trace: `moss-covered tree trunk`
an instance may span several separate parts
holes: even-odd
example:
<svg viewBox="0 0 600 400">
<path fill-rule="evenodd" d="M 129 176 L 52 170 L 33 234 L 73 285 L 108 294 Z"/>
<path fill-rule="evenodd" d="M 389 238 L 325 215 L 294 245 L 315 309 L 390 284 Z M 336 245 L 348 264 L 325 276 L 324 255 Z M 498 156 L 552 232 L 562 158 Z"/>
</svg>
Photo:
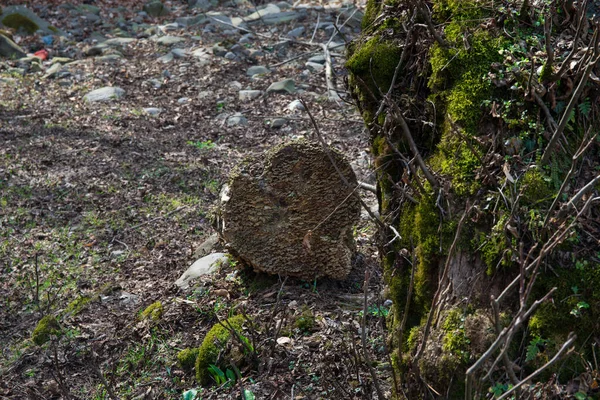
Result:
<svg viewBox="0 0 600 400">
<path fill-rule="evenodd" d="M 600 340 L 600 186 L 598 82 L 597 59 L 600 54 L 593 5 L 576 8 L 569 2 L 499 2 L 470 0 L 369 0 L 361 39 L 349 46 L 350 89 L 368 127 L 377 174 L 381 219 L 390 226 L 382 243 L 382 261 L 394 312 L 389 324 L 394 366 L 400 385 L 396 390 L 409 394 L 409 398 L 466 398 L 481 396 L 489 390 L 502 393 L 557 355 L 563 360 L 536 376 L 542 383 L 555 371 L 561 383 L 593 369 L 593 345 Z M 568 358 L 561 358 L 571 331 L 577 333 L 574 350 Z"/>
</svg>

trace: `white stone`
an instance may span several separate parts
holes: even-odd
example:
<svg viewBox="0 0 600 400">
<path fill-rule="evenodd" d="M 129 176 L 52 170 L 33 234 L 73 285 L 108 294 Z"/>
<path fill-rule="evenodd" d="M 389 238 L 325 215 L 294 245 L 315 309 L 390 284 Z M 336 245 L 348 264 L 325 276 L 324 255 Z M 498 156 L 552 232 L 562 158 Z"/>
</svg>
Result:
<svg viewBox="0 0 600 400">
<path fill-rule="evenodd" d="M 220 265 L 228 262 L 228 255 L 225 253 L 213 253 L 201 258 L 193 263 L 182 275 L 175 283 L 178 286 L 183 289 L 188 288 L 191 280 L 204 275 L 209 275 L 215 272 Z"/>
</svg>

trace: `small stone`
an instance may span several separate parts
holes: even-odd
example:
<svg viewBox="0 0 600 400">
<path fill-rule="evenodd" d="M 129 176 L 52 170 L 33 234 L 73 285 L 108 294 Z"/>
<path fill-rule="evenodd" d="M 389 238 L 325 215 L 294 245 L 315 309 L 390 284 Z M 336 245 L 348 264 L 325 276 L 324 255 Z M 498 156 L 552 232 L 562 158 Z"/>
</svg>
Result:
<svg viewBox="0 0 600 400">
<path fill-rule="evenodd" d="M 231 127 L 236 126 L 244 126 L 248 125 L 248 121 L 247 120 L 243 115 L 239 113 L 229 117 L 226 122 L 227 126 Z"/>
<path fill-rule="evenodd" d="M 46 70 L 46 74 L 41 78 L 44 79 L 48 79 L 56 77 L 59 71 L 60 72 L 62 68 L 62 64 L 58 63 L 52 65 Z"/>
<path fill-rule="evenodd" d="M 267 68 L 263 66 L 251 66 L 247 71 L 247 75 L 252 77 L 252 76 L 260 74 L 265 74 L 270 73 L 270 70 Z"/>
<path fill-rule="evenodd" d="M 188 104 L 190 100 L 188 97 L 182 97 L 177 100 L 178 104 L 185 105 L 183 104 Z"/>
<path fill-rule="evenodd" d="M 98 102 L 111 101 L 115 99 L 119 99 L 125 95 L 125 91 L 121 88 L 117 87 L 106 87 L 97 89 L 90 92 L 83 97 L 84 101 L 89 102 Z"/>
<path fill-rule="evenodd" d="M 117 38 L 112 38 L 105 41 L 102 44 L 109 46 L 121 47 L 129 44 L 136 41 L 138 39 L 132 38 L 121 37 Z"/>
<path fill-rule="evenodd" d="M 252 42 L 254 39 L 254 35 L 250 33 L 246 33 L 248 34 L 243 35 L 238 42 L 238 43 L 245 44 L 252 43 Z"/>
<path fill-rule="evenodd" d="M 270 125 L 272 129 L 278 129 L 282 127 L 287 123 L 287 119 L 283 118 L 277 118 L 272 120 Z"/>
<path fill-rule="evenodd" d="M 317 55 L 313 56 L 308 59 L 308 62 L 323 64 L 325 64 L 326 60 L 324 55 Z"/>
<path fill-rule="evenodd" d="M 293 100 L 287 107 L 287 109 L 293 112 L 300 111 L 305 111 L 305 107 L 304 106 L 300 100 Z"/>
<path fill-rule="evenodd" d="M 239 100 L 244 101 L 248 101 L 253 100 L 259 97 L 263 94 L 263 91 L 259 90 L 243 90 L 239 91 Z"/>
<path fill-rule="evenodd" d="M 145 113 L 151 116 L 158 116 L 162 111 L 162 109 L 160 108 L 153 107 L 149 107 L 143 109 Z"/>
<path fill-rule="evenodd" d="M 217 233 L 211 235 L 201 244 L 197 248 L 194 253 L 194 257 L 198 259 L 205 256 L 211 252 L 217 245 L 219 242 L 219 238 Z"/>
<path fill-rule="evenodd" d="M 202 91 L 198 93 L 198 99 L 201 100 L 208 98 L 211 96 L 212 96 L 213 92 L 209 91 Z"/>
<path fill-rule="evenodd" d="M 305 32 L 305 28 L 301 26 L 289 31 L 287 35 L 287 36 L 292 38 L 296 38 L 300 36 Z"/>
<path fill-rule="evenodd" d="M 172 23 L 171 23 L 158 27 L 164 32 L 173 32 L 179 30 L 180 28 L 179 24 L 176 22 Z"/>
<path fill-rule="evenodd" d="M 215 272 L 221 264 L 228 263 L 229 259 L 227 253 L 213 253 L 199 259 L 192 264 L 181 276 L 175 283 L 178 286 L 183 289 L 188 288 L 191 280 L 203 275 L 209 275 Z"/>
<path fill-rule="evenodd" d="M 172 36 L 169 35 L 156 38 L 150 39 L 157 43 L 162 45 L 166 45 L 166 46 L 174 44 L 179 43 L 185 40 L 184 38 L 176 36 Z"/>
<path fill-rule="evenodd" d="M 233 81 L 229 83 L 229 85 L 230 87 L 236 90 L 241 90 L 243 86 L 242 85 L 240 82 L 237 81 Z"/>
<path fill-rule="evenodd" d="M 162 83 L 159 79 L 153 78 L 149 80 L 148 81 L 152 86 L 154 89 L 159 89 L 162 87 Z"/>
<path fill-rule="evenodd" d="M 163 56 L 161 56 L 158 60 L 163 63 L 168 63 L 174 60 L 174 55 L 171 51 Z"/>
<path fill-rule="evenodd" d="M 324 70 L 325 66 L 322 64 L 311 62 L 307 62 L 306 65 L 307 68 L 313 72 L 320 72 Z"/>
<path fill-rule="evenodd" d="M 297 89 L 296 90 L 294 79 L 285 79 L 284 80 L 277 82 L 272 83 L 267 90 L 267 93 L 287 93 L 291 94 L 296 93 Z"/>
<path fill-rule="evenodd" d="M 175 57 L 176 58 L 184 58 L 188 56 L 188 50 L 186 49 L 178 48 L 174 48 L 176 49 L 172 49 L 171 52 Z"/>
<path fill-rule="evenodd" d="M 105 56 L 94 57 L 94 60 L 98 62 L 113 62 L 122 59 L 123 56 L 122 55 L 117 53 L 112 53 L 114 54 L 103 55 Z"/>
<path fill-rule="evenodd" d="M 213 53 L 215 56 L 222 57 L 226 55 L 228 51 L 223 47 L 218 44 L 215 44 L 212 48 Z"/>
<path fill-rule="evenodd" d="M 104 44 L 95 45 L 84 50 L 84 54 L 87 56 L 99 56 L 103 54 L 108 48 L 108 45 Z"/>
<path fill-rule="evenodd" d="M 238 58 L 237 55 L 232 52 L 227 52 L 224 57 L 225 59 L 232 60 L 236 60 Z"/>
</svg>

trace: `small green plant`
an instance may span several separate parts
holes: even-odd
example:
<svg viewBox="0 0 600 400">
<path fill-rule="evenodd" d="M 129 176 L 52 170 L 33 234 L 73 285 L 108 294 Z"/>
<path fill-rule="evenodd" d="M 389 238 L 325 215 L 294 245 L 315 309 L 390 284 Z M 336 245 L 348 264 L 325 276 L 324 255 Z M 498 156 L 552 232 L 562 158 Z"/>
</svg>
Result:
<svg viewBox="0 0 600 400">
<path fill-rule="evenodd" d="M 217 145 L 210 140 L 205 140 L 207 141 L 187 141 L 187 144 L 195 147 L 199 149 L 200 150 L 209 150 L 215 147 Z"/>
<path fill-rule="evenodd" d="M 590 307 L 590 305 L 586 302 L 585 301 L 581 301 L 576 304 L 576 305 L 570 312 L 570 314 L 576 317 L 581 317 L 582 313 L 583 310 L 591 308 Z"/>
<path fill-rule="evenodd" d="M 512 387 L 512 385 L 504 383 L 504 384 L 497 382 L 495 385 L 489 388 L 489 392 L 493 395 L 493 398 L 498 398 Z"/>
<path fill-rule="evenodd" d="M 389 309 L 383 306 L 377 305 L 372 305 L 368 307 L 367 314 L 376 317 L 387 317 L 389 313 Z M 358 316 L 362 317 L 364 313 L 363 311 L 360 311 Z"/>
<path fill-rule="evenodd" d="M 526 358 L 526 362 L 532 361 L 544 350 L 541 350 L 549 341 L 538 336 L 537 336 L 532 339 L 527 347 Z"/>
<path fill-rule="evenodd" d="M 182 400 L 193 400 L 197 398 L 198 393 L 199 393 L 197 389 L 190 389 L 182 393 Z"/>
<path fill-rule="evenodd" d="M 238 371 L 234 371 L 233 369 L 228 368 L 224 371 L 220 368 L 213 364 L 209 364 L 208 371 L 211 377 L 215 382 L 219 386 L 231 387 L 235 384 L 237 380 L 237 376 L 239 376 L 239 371 L 235 366 L 234 368 Z"/>
</svg>

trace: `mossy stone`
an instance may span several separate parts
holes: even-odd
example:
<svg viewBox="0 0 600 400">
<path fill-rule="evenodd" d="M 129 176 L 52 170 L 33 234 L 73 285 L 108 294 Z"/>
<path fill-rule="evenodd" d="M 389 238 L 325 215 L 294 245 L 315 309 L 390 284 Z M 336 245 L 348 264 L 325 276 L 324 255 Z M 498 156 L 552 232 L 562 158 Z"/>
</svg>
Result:
<svg viewBox="0 0 600 400">
<path fill-rule="evenodd" d="M 49 341 L 51 336 L 59 336 L 63 333 L 60 325 L 58 321 L 54 315 L 47 315 L 40 320 L 37 325 L 32 334 L 31 339 L 36 345 L 40 346 Z"/>
<path fill-rule="evenodd" d="M 199 384 L 206 385 L 210 384 L 211 380 L 210 374 L 208 368 L 211 364 L 215 364 L 220 351 L 231 338 L 231 331 L 218 322 L 209 330 L 198 350 L 195 366 L 196 379 Z M 245 319 L 243 315 L 236 315 L 223 322 L 224 325 L 231 328 L 241 335 L 242 331 L 242 327 Z"/>
<path fill-rule="evenodd" d="M 18 31 L 23 31 L 29 34 L 33 34 L 39 29 L 40 29 L 38 25 L 30 19 L 20 14 L 15 13 L 8 15 L 1 20 L 2 24 L 10 28 L 12 28 Z"/>
<path fill-rule="evenodd" d="M 194 368 L 199 351 L 199 348 L 188 348 L 180 351 L 177 355 L 178 364 L 184 371 L 189 372 Z"/>
</svg>

